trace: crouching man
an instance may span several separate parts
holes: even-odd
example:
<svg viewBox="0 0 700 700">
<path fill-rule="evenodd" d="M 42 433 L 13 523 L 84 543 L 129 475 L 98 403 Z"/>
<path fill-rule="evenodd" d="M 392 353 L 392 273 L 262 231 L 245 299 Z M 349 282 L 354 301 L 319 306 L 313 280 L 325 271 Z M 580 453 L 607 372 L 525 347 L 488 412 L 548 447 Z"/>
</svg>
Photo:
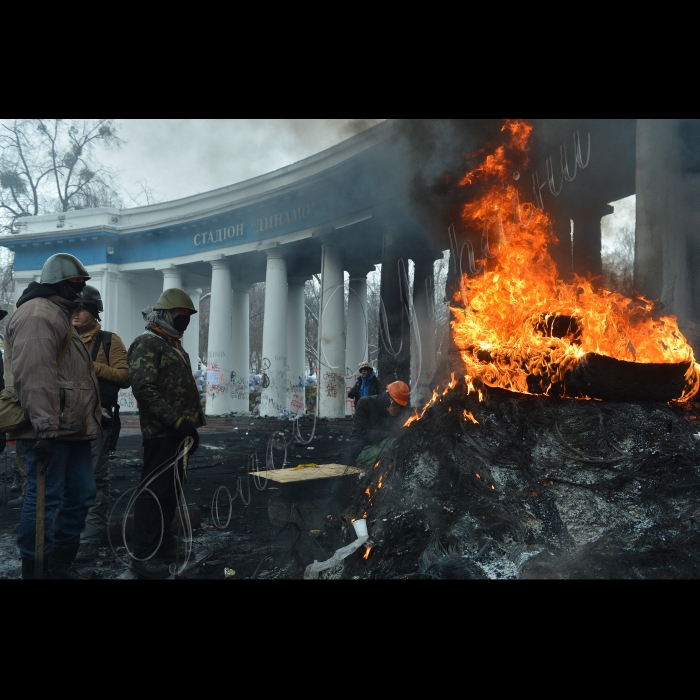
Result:
<svg viewBox="0 0 700 700">
<path fill-rule="evenodd" d="M 404 421 L 402 410 L 407 406 L 410 394 L 408 386 L 403 381 L 395 381 L 387 386 L 386 391 L 376 396 L 363 396 L 356 404 L 350 445 L 345 454 L 345 463 L 370 468 L 389 447 L 395 435 Z"/>
<path fill-rule="evenodd" d="M 14 390 L 28 418 L 28 423 L 9 434 L 9 439 L 22 440 L 27 466 L 27 488 L 21 511 L 18 536 L 23 578 L 34 578 L 36 527 L 37 479 L 39 467 L 46 470 L 44 553 L 43 560 L 51 578 L 80 578 L 71 566 L 78 550 L 87 512 L 95 498 L 95 486 L 89 442 L 101 438 L 101 410 L 98 384 L 89 353 L 72 326 L 71 320 L 81 301 L 81 294 L 89 275 L 78 259 L 71 255 L 58 253 L 44 263 L 39 283 L 31 282 L 17 301 L 17 309 L 7 326 L 5 334 L 5 358 L 6 386 Z"/>
<path fill-rule="evenodd" d="M 127 354 L 133 393 L 138 405 L 144 452 L 144 463 L 141 480 L 143 485 L 153 473 L 171 462 L 175 468 L 175 460 L 181 444 L 186 437 L 191 437 L 194 442 L 189 454 L 193 454 L 199 443 L 197 429 L 205 424 L 199 393 L 191 368 L 190 361 L 180 342 L 195 309 L 190 297 L 182 290 L 174 288 L 165 291 L 158 300 L 154 308 L 149 307 L 142 312 L 146 323 L 146 332 L 135 339 Z M 172 533 L 171 528 L 177 505 L 173 467 L 169 468 L 148 485 L 150 492 L 145 491 L 136 499 L 134 521 L 134 551 L 133 568 L 145 578 L 166 578 L 169 574 L 168 564 L 176 560 L 177 543 Z M 181 482 L 183 478 L 183 459 L 179 459 L 176 464 Z"/>
<path fill-rule="evenodd" d="M 119 388 L 129 388 L 130 382 L 125 346 L 117 334 L 102 330 L 99 313 L 104 310 L 99 290 L 88 284 L 83 291 L 83 304 L 72 319 L 73 325 L 90 354 L 98 380 L 102 410 L 101 422 L 103 430 L 103 436 L 91 443 L 91 454 L 97 490 L 95 500 L 88 513 L 85 528 L 80 539 L 80 547 L 74 562 L 87 563 L 96 559 L 99 547 L 107 538 L 110 499 L 109 452 L 114 416 L 114 409 L 117 405 Z"/>
</svg>

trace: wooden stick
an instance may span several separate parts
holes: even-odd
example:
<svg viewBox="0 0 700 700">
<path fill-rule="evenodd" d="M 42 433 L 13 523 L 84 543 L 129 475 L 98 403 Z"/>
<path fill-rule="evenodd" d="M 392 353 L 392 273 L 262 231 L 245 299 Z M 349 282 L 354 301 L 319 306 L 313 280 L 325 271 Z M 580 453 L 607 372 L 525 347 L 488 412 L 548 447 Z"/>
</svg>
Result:
<svg viewBox="0 0 700 700">
<path fill-rule="evenodd" d="M 37 483 L 36 510 L 36 527 L 34 579 L 43 579 L 43 570 L 45 531 L 45 506 L 46 484 L 46 472 L 47 464 L 42 462 L 38 462 Z"/>
</svg>

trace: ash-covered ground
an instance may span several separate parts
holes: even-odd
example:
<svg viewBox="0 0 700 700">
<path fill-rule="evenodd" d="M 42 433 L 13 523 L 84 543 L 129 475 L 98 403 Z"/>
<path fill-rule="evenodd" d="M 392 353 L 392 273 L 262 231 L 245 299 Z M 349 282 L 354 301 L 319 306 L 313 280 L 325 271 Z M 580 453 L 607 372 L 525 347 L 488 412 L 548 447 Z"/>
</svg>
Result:
<svg viewBox="0 0 700 700">
<path fill-rule="evenodd" d="M 256 454 L 263 470 L 271 435 L 279 433 L 270 446 L 275 468 L 283 467 L 285 443 L 287 447 L 287 467 L 313 462 L 336 463 L 352 428 L 352 420 L 319 421 L 309 446 L 295 442 L 290 421 L 256 418 L 232 418 L 227 419 L 208 419 L 208 425 L 200 431 L 200 447 L 190 461 L 187 481 L 184 488 L 193 530 L 192 551 L 195 558 L 212 550 L 209 559 L 187 571 L 186 577 L 196 579 L 224 579 L 233 580 L 251 578 L 302 578 L 306 559 L 326 559 L 341 544 L 332 527 L 328 527 L 329 534 L 322 532 L 324 526 L 335 524 L 326 517 L 332 515 L 338 493 L 343 492 L 342 502 L 347 502 L 357 482 L 357 476 L 307 482 L 301 498 L 288 499 L 296 487 L 263 480 L 256 486 L 255 480 L 247 475 L 250 456 Z M 0 457 L 0 534 L 0 579 L 20 579 L 21 564 L 16 540 L 20 509 L 4 505 L 5 484 L 9 501 L 18 495 L 9 490 L 14 449 L 10 447 Z M 113 503 L 139 482 L 142 466 L 142 442 L 136 417 L 125 416 L 116 455 L 110 462 L 111 488 Z M 116 505 L 111 531 L 117 556 L 106 542 L 96 562 L 78 567 L 84 576 L 94 579 L 128 579 L 137 577 L 120 559 L 127 559 L 121 538 L 124 508 L 128 499 L 127 495 Z M 221 486 L 226 487 L 233 498 L 230 522 L 222 529 L 215 528 L 211 507 L 214 495 Z M 219 525 L 224 526 L 229 515 L 229 500 L 223 488 L 219 495 Z M 300 425 L 302 439 L 309 440 L 314 420 L 303 418 Z M 130 518 L 127 522 L 127 544 L 132 532 Z"/>
<path fill-rule="evenodd" d="M 377 543 L 366 560 L 347 562 L 343 575 L 368 577 L 528 579 L 532 578 L 671 579 L 700 577 L 700 450 L 696 406 L 683 409 L 653 402 L 620 403 L 543 398 L 492 390 L 483 404 L 460 385 L 441 399 L 422 419 L 406 428 L 395 449 L 361 484 L 370 492 L 354 499 L 357 512 L 373 499 L 368 513 L 370 537 Z M 465 409 L 473 413 L 478 425 L 464 416 Z M 383 473 L 382 489 L 376 486 Z"/>
<path fill-rule="evenodd" d="M 310 462 L 337 463 L 349 437 L 352 420 L 318 421 L 310 446 L 298 444 L 289 421 L 241 418 L 215 419 L 201 436 L 200 448 L 192 459 L 185 491 L 193 527 L 192 549 L 195 559 L 209 558 L 187 570 L 185 579 L 303 579 L 306 565 L 330 558 L 334 551 L 355 539 L 351 521 L 366 514 L 371 548 L 361 547 L 337 566 L 321 573 L 320 579 L 476 579 L 589 578 L 612 579 L 700 578 L 700 426 L 697 403 L 683 408 L 650 402 L 619 403 L 545 398 L 492 390 L 481 404 L 475 394 L 467 395 L 462 383 L 446 394 L 419 420 L 399 432 L 398 440 L 366 474 L 285 484 L 248 477 L 249 457 L 256 452 L 262 469 L 268 452 L 280 468 L 287 443 L 287 468 Z M 126 427 L 111 465 L 114 500 L 139 482 L 142 455 L 139 429 Z M 15 540 L 19 511 L 0 505 L 0 578 L 19 578 L 20 564 Z M 106 546 L 95 563 L 80 568 L 85 576 L 95 579 L 129 579 L 135 574 Z M 113 531 L 117 555 L 125 556 L 119 532 L 124 500 L 116 508 Z M 235 497 L 231 506 L 223 488 L 219 492 L 219 520 L 211 513 L 212 498 L 222 485 Z M 308 417 L 301 422 L 301 437 L 308 440 L 314 423 Z M 4 479 L 5 455 L 0 456 L 0 477 Z"/>
</svg>

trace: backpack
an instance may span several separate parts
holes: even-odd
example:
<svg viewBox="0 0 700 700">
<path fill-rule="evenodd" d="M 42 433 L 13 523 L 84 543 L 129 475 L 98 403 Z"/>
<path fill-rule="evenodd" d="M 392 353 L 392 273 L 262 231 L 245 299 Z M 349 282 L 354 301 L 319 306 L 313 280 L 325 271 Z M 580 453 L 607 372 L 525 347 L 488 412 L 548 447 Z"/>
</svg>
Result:
<svg viewBox="0 0 700 700">
<path fill-rule="evenodd" d="M 118 406 L 118 402 L 119 386 L 111 382 L 98 378 L 100 393 L 101 404 L 105 407 L 113 407 Z M 100 330 L 95 339 L 91 355 L 93 362 L 95 361 L 101 344 L 104 350 L 108 366 L 109 364 L 109 356 L 112 338 L 113 333 Z"/>
</svg>

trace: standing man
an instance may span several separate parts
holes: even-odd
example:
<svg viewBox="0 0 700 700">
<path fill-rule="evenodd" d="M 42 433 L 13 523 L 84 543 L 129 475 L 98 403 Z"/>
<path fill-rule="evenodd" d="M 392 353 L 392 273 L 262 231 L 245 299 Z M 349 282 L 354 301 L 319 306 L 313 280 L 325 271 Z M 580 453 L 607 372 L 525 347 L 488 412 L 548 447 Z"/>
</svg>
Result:
<svg viewBox="0 0 700 700">
<path fill-rule="evenodd" d="M 144 462 L 141 483 L 145 483 L 150 475 L 164 465 L 174 463 L 181 444 L 186 437 L 191 437 L 194 442 L 189 454 L 193 454 L 199 443 L 197 429 L 205 424 L 199 393 L 191 368 L 190 361 L 180 342 L 192 316 L 196 311 L 190 298 L 182 289 L 172 288 L 162 293 L 154 308 L 148 307 L 142 313 L 147 323 L 146 332 L 135 339 L 128 351 L 128 361 L 134 397 L 137 401 L 144 448 Z M 176 560 L 177 543 L 170 529 L 177 506 L 173 468 L 169 468 L 147 486 L 151 493 L 144 491 L 135 502 L 134 529 L 135 538 L 133 568 L 146 578 L 166 578 L 169 574 L 168 563 Z M 181 458 L 176 465 L 181 481 L 183 477 L 183 466 Z"/>
<path fill-rule="evenodd" d="M 129 388 L 130 382 L 125 345 L 117 334 L 102 330 L 99 313 L 104 310 L 99 290 L 88 284 L 83 291 L 83 304 L 73 317 L 72 322 L 75 330 L 86 347 L 92 359 L 100 390 L 102 413 L 101 423 L 103 435 L 91 443 L 91 456 L 97 490 L 95 500 L 87 515 L 85 529 L 80 538 L 80 547 L 74 562 L 87 563 L 96 559 L 99 547 L 106 538 L 108 526 L 110 493 L 109 468 L 109 453 L 114 417 L 114 407 L 118 405 L 118 393 L 120 388 Z"/>
<path fill-rule="evenodd" d="M 371 363 L 366 362 L 359 365 L 359 372 L 360 376 L 355 385 L 348 393 L 348 398 L 354 399 L 354 408 L 356 409 L 360 398 L 367 396 L 375 396 L 380 394 L 383 388 L 376 376 Z"/>
<path fill-rule="evenodd" d="M 48 563 L 48 576 L 54 578 L 79 578 L 71 566 L 77 553 L 87 513 L 95 498 L 95 484 L 89 443 L 102 437 L 101 412 L 98 383 L 88 351 L 73 329 L 71 320 L 82 299 L 82 292 L 89 275 L 79 260 L 72 255 L 60 253 L 49 258 L 44 265 L 39 283 L 31 282 L 17 301 L 17 309 L 7 325 L 5 337 L 6 385 L 15 391 L 28 419 L 26 425 L 7 435 L 11 439 L 22 440 L 27 466 L 27 488 L 20 517 L 18 536 L 23 578 L 33 578 L 35 557 L 37 478 L 39 468 L 46 470 L 44 561 Z"/>
</svg>

